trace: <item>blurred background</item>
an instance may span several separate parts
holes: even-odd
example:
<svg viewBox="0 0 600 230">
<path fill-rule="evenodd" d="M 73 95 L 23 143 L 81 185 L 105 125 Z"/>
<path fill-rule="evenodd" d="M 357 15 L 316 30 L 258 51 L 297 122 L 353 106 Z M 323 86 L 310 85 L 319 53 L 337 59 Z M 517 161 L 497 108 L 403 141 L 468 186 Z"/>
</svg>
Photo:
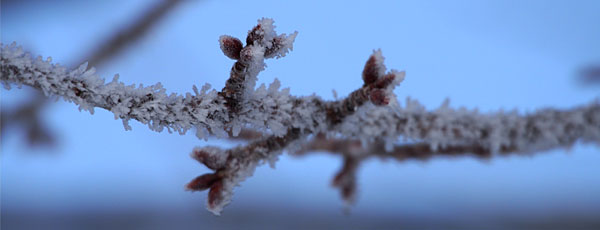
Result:
<svg viewBox="0 0 600 230">
<path fill-rule="evenodd" d="M 267 61 L 268 68 L 259 75 L 259 83 L 271 83 L 276 77 L 297 96 L 314 94 L 333 100 L 332 89 L 342 97 L 362 85 L 360 74 L 371 50 L 381 48 L 388 68 L 407 70 L 406 80 L 395 90 L 401 102 L 410 96 L 433 110 L 449 97 L 452 106 L 491 112 L 516 109 L 523 114 L 544 107 L 569 108 L 591 102 L 600 95 L 600 1 L 516 1 L 218 1 L 214 0 L 150 1 L 2 0 L 1 5 L 1 40 L 4 45 L 15 42 L 34 55 L 51 56 L 54 62 L 74 67 L 89 59 L 101 76 L 110 80 L 117 72 L 124 83 L 149 85 L 160 82 L 172 93 L 190 92 L 193 85 L 209 83 L 218 90 L 223 87 L 233 62 L 220 52 L 218 36 L 228 34 L 242 39 L 261 17 L 273 17 L 279 33 L 299 32 L 293 51 L 285 58 Z M 48 102 L 27 87 L 1 90 L 1 225 L 2 229 L 308 229 L 439 229 L 460 228 L 513 229 L 519 228 L 600 229 L 600 147 L 583 144 L 546 152 L 530 157 L 511 156 L 484 161 L 468 158 L 439 158 L 424 162 L 402 162 L 370 160 L 360 168 L 358 202 L 346 212 L 337 191 L 330 186 L 331 179 L 341 165 L 340 158 L 327 154 L 313 154 L 301 158 L 282 155 L 274 170 L 265 165 L 235 190 L 234 200 L 218 218 L 205 210 L 206 192 L 192 193 L 183 190 L 185 183 L 208 170 L 188 156 L 194 146 L 208 145 L 235 146 L 236 142 L 212 139 L 207 142 L 197 139 L 192 132 L 185 135 L 154 132 L 132 120 L 133 131 L 126 131 L 110 112 L 98 109 L 94 115 L 78 111 L 76 106 L 61 100 Z"/>
</svg>

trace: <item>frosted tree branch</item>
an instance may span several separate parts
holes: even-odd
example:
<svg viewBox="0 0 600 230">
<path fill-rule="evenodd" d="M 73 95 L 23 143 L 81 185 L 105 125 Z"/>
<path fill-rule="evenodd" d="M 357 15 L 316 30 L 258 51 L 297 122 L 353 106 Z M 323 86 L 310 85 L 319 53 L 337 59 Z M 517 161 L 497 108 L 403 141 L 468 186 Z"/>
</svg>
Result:
<svg viewBox="0 0 600 230">
<path fill-rule="evenodd" d="M 489 157 L 504 153 L 530 153 L 550 149 L 568 147 L 579 141 L 600 144 L 600 104 L 597 100 L 587 105 L 569 109 L 544 109 L 528 114 L 513 112 L 500 112 L 485 114 L 470 110 L 450 108 L 447 101 L 437 110 L 427 110 L 416 101 L 409 99 L 401 106 L 392 90 L 404 79 L 404 72 L 386 69 L 381 51 L 376 51 L 368 58 L 362 73 L 363 85 L 342 100 L 326 101 L 317 96 L 296 97 L 289 94 L 289 89 L 281 89 L 278 79 L 268 86 L 255 87 L 257 76 L 265 67 L 264 58 L 283 58 L 291 49 L 297 33 L 277 35 L 271 19 L 262 19 L 249 31 L 245 47 L 239 39 L 223 35 L 218 41 L 224 54 L 235 61 L 225 87 L 219 92 L 206 85 L 200 90 L 193 86 L 193 93 L 169 94 L 159 83 L 151 86 L 128 86 L 118 80 L 118 74 L 108 84 L 84 64 L 73 71 L 54 63 L 50 59 L 34 58 L 15 45 L 2 46 L 1 81 L 5 87 L 27 85 L 40 90 L 47 96 L 59 97 L 79 105 L 80 109 L 94 112 L 94 108 L 106 109 L 123 121 L 126 130 L 132 129 L 127 122 L 132 119 L 148 125 L 151 130 L 160 131 L 166 128 L 169 132 L 176 131 L 183 134 L 194 127 L 199 138 L 215 135 L 221 137 L 237 136 L 244 129 L 251 129 L 263 133 L 262 137 L 247 144 L 226 150 L 215 147 L 194 148 L 191 156 L 215 172 L 196 177 L 186 187 L 189 191 L 208 190 L 208 209 L 217 215 L 229 203 L 235 186 L 250 176 L 258 165 L 268 162 L 273 164 L 284 150 L 292 153 L 318 149 L 344 153 L 344 166 L 334 180 L 334 185 L 340 188 L 344 199 L 351 201 L 355 193 L 355 174 L 361 160 L 372 155 L 391 157 L 398 159 L 426 158 L 438 155 L 460 154 L 471 152 L 480 157 Z M 310 137 L 331 138 L 353 142 L 346 145 L 356 150 L 343 150 L 322 146 L 306 144 Z"/>
<path fill-rule="evenodd" d="M 130 45 L 141 39 L 150 30 L 154 27 L 171 11 L 183 0 L 166 0 L 161 1 L 150 9 L 145 11 L 138 20 L 133 23 L 128 27 L 114 33 L 104 41 L 97 45 L 96 50 L 87 56 L 92 64 L 96 66 L 101 65 L 112 57 L 123 51 Z M 49 100 L 40 92 L 36 92 L 28 103 L 21 104 L 19 108 L 14 109 L 11 111 L 2 110 L 0 113 L 2 127 L 7 127 L 6 124 L 15 125 L 20 125 L 26 130 L 28 142 L 32 145 L 43 144 L 52 145 L 55 141 L 54 137 L 45 126 L 43 122 L 39 119 L 42 108 L 48 104 Z"/>
</svg>

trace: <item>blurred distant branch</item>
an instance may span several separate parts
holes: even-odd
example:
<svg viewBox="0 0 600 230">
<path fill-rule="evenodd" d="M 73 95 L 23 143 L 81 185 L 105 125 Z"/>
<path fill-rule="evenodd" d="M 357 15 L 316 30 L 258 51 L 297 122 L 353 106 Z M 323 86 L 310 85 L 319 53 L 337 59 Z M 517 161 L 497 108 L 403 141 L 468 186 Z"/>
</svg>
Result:
<svg viewBox="0 0 600 230">
<path fill-rule="evenodd" d="M 587 84 L 600 84 L 600 64 L 595 64 L 597 65 L 591 65 L 584 68 L 580 71 L 579 75 L 582 82 L 582 83 Z"/>
<path fill-rule="evenodd" d="M 173 10 L 175 7 L 186 0 L 161 0 L 158 4 L 149 9 L 144 13 L 128 27 L 122 29 L 100 44 L 97 47 L 90 55 L 86 55 L 82 60 L 88 60 L 89 65 L 94 66 L 99 66 L 117 54 L 136 42 L 144 36 Z"/>
<path fill-rule="evenodd" d="M 487 148 L 473 144 L 469 145 L 447 146 L 434 149 L 427 143 L 418 143 L 397 145 L 390 149 L 386 150 L 385 143 L 381 141 L 377 141 L 370 143 L 365 146 L 358 140 L 327 138 L 325 134 L 320 133 L 316 135 L 306 144 L 299 150 L 293 153 L 293 155 L 302 156 L 317 152 L 327 152 L 332 154 L 339 155 L 343 158 L 343 163 L 342 167 L 334 177 L 332 185 L 340 190 L 340 194 L 344 200 L 349 203 L 353 203 L 355 199 L 357 187 L 357 175 L 358 168 L 362 162 L 368 159 L 376 157 L 382 159 L 393 159 L 401 162 L 408 160 L 426 161 L 434 157 L 438 157 L 445 156 L 449 157 L 470 156 L 481 159 L 488 159 L 492 157 L 492 153 Z M 502 153 L 513 153 L 509 149 L 505 149 Z"/>
<path fill-rule="evenodd" d="M 53 146 L 56 141 L 54 135 L 48 129 L 41 118 L 42 109 L 47 105 L 46 101 L 48 100 L 41 92 L 36 92 L 31 95 L 33 98 L 28 101 L 18 108 L 10 110 L 2 109 L 0 116 L 1 123 L 2 135 L 6 135 L 6 130 L 9 125 L 22 127 L 25 132 L 27 143 L 31 146 Z"/>
<path fill-rule="evenodd" d="M 82 60 L 87 60 L 95 66 L 101 65 L 142 38 L 163 19 L 180 3 L 186 0 L 161 0 L 160 2 L 142 14 L 140 18 L 127 27 L 115 33 L 106 40 L 100 43 L 92 54 Z M 32 95 L 33 98 L 30 101 L 22 103 L 20 107 L 8 110 L 3 109 L 0 115 L 2 122 L 2 128 L 4 129 L 9 125 L 15 125 L 23 127 L 26 133 L 28 142 L 31 146 L 48 145 L 53 145 L 56 141 L 52 133 L 40 118 L 43 109 L 47 104 L 48 100 L 39 92 Z"/>
</svg>

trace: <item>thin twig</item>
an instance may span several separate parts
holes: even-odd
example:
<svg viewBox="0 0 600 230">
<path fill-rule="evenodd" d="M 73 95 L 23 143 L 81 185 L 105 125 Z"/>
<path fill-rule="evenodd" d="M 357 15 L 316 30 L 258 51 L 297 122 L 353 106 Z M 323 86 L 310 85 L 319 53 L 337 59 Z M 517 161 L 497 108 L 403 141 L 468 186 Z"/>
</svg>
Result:
<svg viewBox="0 0 600 230">
<path fill-rule="evenodd" d="M 100 44 L 96 46 L 97 48 L 89 54 L 84 56 L 83 60 L 88 60 L 89 66 L 99 66 L 142 38 L 153 28 L 168 15 L 168 13 L 173 11 L 174 8 L 185 0 L 162 0 L 157 4 L 145 12 L 135 21 L 130 25 L 113 34 L 107 39 Z"/>
</svg>

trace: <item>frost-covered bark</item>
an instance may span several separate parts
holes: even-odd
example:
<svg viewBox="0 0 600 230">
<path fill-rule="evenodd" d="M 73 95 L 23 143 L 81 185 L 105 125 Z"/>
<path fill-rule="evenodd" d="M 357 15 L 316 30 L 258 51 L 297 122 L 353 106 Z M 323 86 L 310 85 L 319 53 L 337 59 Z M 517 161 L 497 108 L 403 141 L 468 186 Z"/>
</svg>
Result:
<svg viewBox="0 0 600 230">
<path fill-rule="evenodd" d="M 180 3 L 185 2 L 182 0 L 167 0 L 159 2 L 147 10 L 135 21 L 124 28 L 111 33 L 106 40 L 102 41 L 94 47 L 95 51 L 85 56 L 84 60 L 88 60 L 92 65 L 97 66 L 109 60 L 115 55 L 121 52 L 144 37 L 149 31 Z M 7 125 L 12 125 L 21 126 L 26 132 L 27 140 L 30 146 L 41 144 L 52 146 L 55 140 L 51 131 L 46 128 L 44 123 L 40 118 L 41 110 L 48 105 L 50 101 L 40 92 L 35 92 L 29 102 L 22 103 L 16 108 L 0 111 L 1 122 L 0 126 L 6 129 Z"/>
<path fill-rule="evenodd" d="M 354 143 L 346 146 L 357 149 L 344 151 L 344 166 L 334 180 L 334 185 L 340 188 L 344 199 L 352 200 L 356 185 L 355 176 L 360 160 L 372 155 L 391 156 L 399 159 L 429 157 L 438 154 L 474 153 L 478 156 L 490 156 L 503 153 L 526 153 L 570 146 L 578 141 L 600 144 L 600 104 L 597 100 L 585 106 L 569 109 L 544 109 L 528 114 L 513 112 L 501 112 L 484 114 L 464 109 L 452 109 L 446 103 L 436 110 L 427 110 L 417 102 L 408 98 L 402 107 L 392 91 L 404 78 L 404 72 L 393 70 L 386 72 L 381 51 L 376 51 L 369 57 L 362 73 L 363 85 L 340 101 L 326 101 L 317 96 L 296 97 L 289 94 L 289 89 L 281 89 L 278 79 L 268 87 L 264 85 L 255 88 L 257 76 L 265 68 L 264 59 L 283 57 L 290 50 L 297 33 L 289 35 L 275 33 L 272 19 L 262 19 L 248 34 L 245 47 L 238 38 L 223 36 L 218 40 L 225 56 L 235 60 L 225 87 L 220 91 L 213 90 L 207 83 L 200 91 L 194 85 L 192 93 L 168 94 L 160 84 L 145 87 L 127 86 L 115 76 L 112 81 L 107 83 L 84 64 L 77 69 L 71 70 L 40 57 L 34 58 L 15 45 L 2 46 L 0 79 L 7 89 L 12 85 L 27 85 L 39 89 L 49 96 L 61 97 L 92 113 L 96 107 L 112 111 L 117 119 L 122 119 L 126 129 L 130 129 L 128 121 L 133 119 L 148 125 L 153 131 L 169 130 L 182 134 L 194 127 L 199 138 L 211 135 L 222 137 L 237 136 L 244 127 L 263 132 L 262 137 L 246 145 L 226 150 L 215 147 L 195 148 L 191 156 L 216 172 L 197 177 L 185 187 L 195 192 L 209 188 L 208 209 L 217 214 L 229 203 L 235 186 L 252 174 L 257 166 L 265 162 L 274 163 L 282 151 L 297 152 L 320 148 L 313 142 L 306 144 L 310 137 L 333 138 Z M 322 144 L 321 149 L 337 151 Z"/>
</svg>

